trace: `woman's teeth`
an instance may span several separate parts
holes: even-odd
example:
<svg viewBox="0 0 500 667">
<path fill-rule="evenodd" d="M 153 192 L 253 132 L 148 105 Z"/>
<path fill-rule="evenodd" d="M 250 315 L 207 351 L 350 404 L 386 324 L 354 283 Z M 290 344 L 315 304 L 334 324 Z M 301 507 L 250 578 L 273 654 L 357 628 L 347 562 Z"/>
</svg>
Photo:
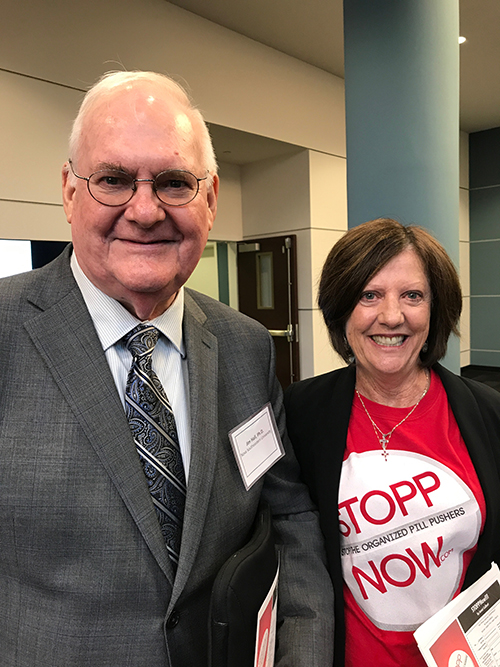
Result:
<svg viewBox="0 0 500 667">
<path fill-rule="evenodd" d="M 405 335 L 389 336 L 375 335 L 371 337 L 377 344 L 387 346 L 398 346 L 402 344 L 405 339 Z"/>
</svg>

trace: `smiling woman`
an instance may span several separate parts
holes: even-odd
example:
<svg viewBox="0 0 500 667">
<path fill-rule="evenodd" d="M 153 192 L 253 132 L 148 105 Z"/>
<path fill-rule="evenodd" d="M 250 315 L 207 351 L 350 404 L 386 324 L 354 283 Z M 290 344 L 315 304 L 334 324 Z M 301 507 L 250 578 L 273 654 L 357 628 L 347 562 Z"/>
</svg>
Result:
<svg viewBox="0 0 500 667">
<path fill-rule="evenodd" d="M 375 400 L 384 397 L 387 404 L 412 405 L 421 385 L 427 386 L 427 374 L 419 361 L 419 355 L 428 337 L 431 308 L 431 292 L 428 280 L 421 260 L 412 248 L 408 248 L 392 259 L 369 281 L 346 323 L 345 335 L 356 361 L 357 389 L 369 397 L 371 392 Z"/>
<path fill-rule="evenodd" d="M 333 346 L 345 361 L 349 361 L 352 353 L 345 336 L 345 326 L 368 283 L 388 262 L 407 249 L 413 249 L 421 261 L 430 287 L 432 299 L 427 349 L 421 351 L 420 357 L 423 364 L 429 367 L 445 355 L 448 339 L 451 333 L 458 334 L 457 326 L 462 304 L 460 284 L 456 270 L 443 247 L 424 229 L 412 226 L 406 227 L 391 219 L 378 219 L 353 228 L 347 232 L 331 250 L 323 268 L 318 297 L 318 303 L 324 317 Z"/>
<path fill-rule="evenodd" d="M 486 514 L 497 515 L 499 502 L 490 500 L 500 485 L 500 395 L 487 387 L 455 376 L 437 363 L 445 354 L 449 335 L 456 332 L 461 309 L 461 290 L 456 270 L 442 246 L 424 229 L 381 218 L 350 229 L 332 249 L 323 267 L 318 300 L 334 348 L 348 364 L 347 368 L 291 385 L 285 396 L 288 431 L 320 515 L 336 597 L 336 667 L 345 664 L 349 667 L 374 664 L 390 667 L 424 667 L 412 632 L 500 557 L 500 521 L 486 524 Z M 454 518 L 443 525 L 435 517 L 447 515 Z M 442 554 L 448 554 L 443 568 Z"/>
</svg>

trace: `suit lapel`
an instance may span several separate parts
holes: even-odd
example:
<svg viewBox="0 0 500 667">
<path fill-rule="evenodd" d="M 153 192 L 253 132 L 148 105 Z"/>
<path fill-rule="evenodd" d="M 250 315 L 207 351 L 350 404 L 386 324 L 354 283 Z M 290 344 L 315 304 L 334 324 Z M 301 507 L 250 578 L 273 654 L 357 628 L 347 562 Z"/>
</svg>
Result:
<svg viewBox="0 0 500 667">
<path fill-rule="evenodd" d="M 186 290 L 183 330 L 186 349 L 189 378 L 190 413 L 191 435 L 191 458 L 180 557 L 171 603 L 173 605 L 188 579 L 199 549 L 213 483 L 217 449 L 214 445 L 218 440 L 217 426 L 218 420 L 217 397 L 218 358 L 216 337 L 204 327 L 206 316 Z"/>
<path fill-rule="evenodd" d="M 29 300 L 41 310 L 25 322 L 24 326 L 37 349 L 45 361 L 52 375 L 136 523 L 146 542 L 168 579 L 173 583 L 173 573 L 136 451 L 108 364 L 83 299 L 73 279 L 66 260 L 66 269 L 58 274 L 55 270 L 45 285 L 57 285 L 58 296 L 47 292 L 54 291 L 54 287 L 33 294 Z M 49 274 L 51 267 L 46 267 Z"/>
</svg>

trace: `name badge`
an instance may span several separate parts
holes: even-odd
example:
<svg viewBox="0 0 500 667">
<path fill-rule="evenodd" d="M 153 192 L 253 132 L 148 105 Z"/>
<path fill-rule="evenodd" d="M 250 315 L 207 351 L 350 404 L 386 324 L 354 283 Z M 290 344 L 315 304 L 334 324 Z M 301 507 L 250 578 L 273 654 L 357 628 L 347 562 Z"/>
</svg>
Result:
<svg viewBox="0 0 500 667">
<path fill-rule="evenodd" d="M 270 403 L 268 403 L 259 411 L 240 424 L 229 432 L 229 437 L 246 491 L 271 468 L 274 463 L 284 456 L 284 450 Z"/>
</svg>

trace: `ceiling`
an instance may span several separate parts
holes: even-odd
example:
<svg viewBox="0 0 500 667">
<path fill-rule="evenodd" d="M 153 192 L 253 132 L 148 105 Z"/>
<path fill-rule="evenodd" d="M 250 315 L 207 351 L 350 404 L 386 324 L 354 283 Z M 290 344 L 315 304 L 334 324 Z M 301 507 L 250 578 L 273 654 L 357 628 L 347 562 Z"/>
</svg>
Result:
<svg viewBox="0 0 500 667">
<path fill-rule="evenodd" d="M 237 0 L 168 0 L 173 4 L 266 45 L 343 78 L 343 0 Z M 473 132 L 500 126 L 500 0 L 460 0 L 460 34 L 468 39 L 460 48 L 461 64 L 460 122 L 462 131 Z"/>
</svg>

